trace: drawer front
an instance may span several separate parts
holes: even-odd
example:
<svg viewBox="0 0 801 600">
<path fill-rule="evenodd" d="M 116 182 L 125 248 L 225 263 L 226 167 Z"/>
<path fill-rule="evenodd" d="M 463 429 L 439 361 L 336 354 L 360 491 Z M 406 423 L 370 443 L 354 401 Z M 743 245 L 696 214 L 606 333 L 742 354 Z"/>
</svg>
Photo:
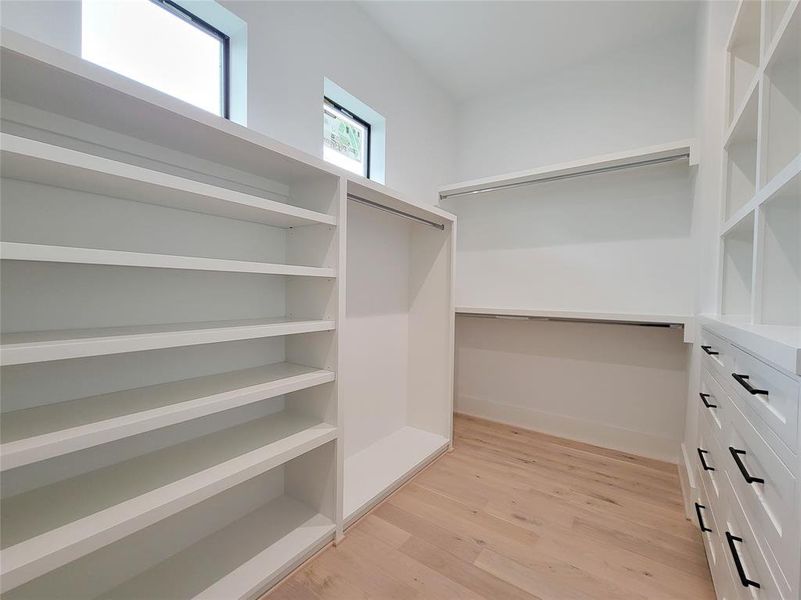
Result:
<svg viewBox="0 0 801 600">
<path fill-rule="evenodd" d="M 702 482 L 696 490 L 697 496 L 694 506 L 696 524 L 700 532 L 704 545 L 710 569 L 713 573 L 719 568 L 720 551 L 719 544 L 719 529 L 715 515 L 715 508 L 706 488 Z"/>
<path fill-rule="evenodd" d="M 755 531 L 759 532 L 759 543 L 763 552 L 777 568 L 774 574 L 780 581 L 784 580 L 786 585 L 798 579 L 801 566 L 801 544 L 799 540 L 798 491 L 797 479 L 739 410 L 735 409 L 732 414 L 731 426 L 727 428 L 724 450 L 728 455 L 725 467 L 730 482 L 748 521 Z"/>
<path fill-rule="evenodd" d="M 791 590 L 786 586 L 780 586 L 776 581 L 768 565 L 768 561 L 762 553 L 753 533 L 732 490 L 729 490 L 730 495 L 727 502 L 722 505 L 723 511 L 719 519 L 721 530 L 722 553 L 721 562 L 726 561 L 731 574 L 734 588 L 738 590 L 741 598 L 755 600 L 791 600 Z"/>
<path fill-rule="evenodd" d="M 799 381 L 791 378 L 758 359 L 738 348 L 734 348 L 735 367 L 729 376 L 734 386 L 736 397 L 742 400 L 752 412 L 756 415 L 793 451 L 797 448 L 798 424 Z"/>
<path fill-rule="evenodd" d="M 699 420 L 698 443 L 695 456 L 698 479 L 702 481 L 714 505 L 720 504 L 724 490 L 726 463 L 726 457 L 714 433 L 711 417 L 705 416 Z"/>
<path fill-rule="evenodd" d="M 700 345 L 702 356 L 702 364 L 712 371 L 720 373 L 729 376 L 732 371 L 734 364 L 734 359 L 732 355 L 732 345 L 726 340 L 714 334 L 705 328 L 702 328 Z"/>
<path fill-rule="evenodd" d="M 729 394 L 718 380 L 719 374 L 715 375 L 707 369 L 703 367 L 701 377 L 701 390 L 697 399 L 700 406 L 700 414 L 709 420 L 716 438 L 721 441 L 724 436 L 723 432 L 731 418 L 730 414 L 733 407 Z"/>
</svg>

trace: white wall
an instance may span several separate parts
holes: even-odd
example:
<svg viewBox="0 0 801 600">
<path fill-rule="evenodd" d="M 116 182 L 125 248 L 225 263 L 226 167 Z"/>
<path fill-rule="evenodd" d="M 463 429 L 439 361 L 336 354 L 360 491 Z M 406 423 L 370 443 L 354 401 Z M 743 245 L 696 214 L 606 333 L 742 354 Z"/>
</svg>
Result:
<svg viewBox="0 0 801 600">
<path fill-rule="evenodd" d="M 313 155 L 322 156 L 322 102 L 324 78 L 328 77 L 386 118 L 386 185 L 424 201 L 434 201 L 434 187 L 453 179 L 452 135 L 454 124 L 454 108 L 450 98 L 374 25 L 358 6 L 349 2 L 282 2 L 233 0 L 220 3 L 248 23 L 248 126 Z M 24 0 L 4 0 L 0 3 L 2 26 L 73 53 L 80 54 L 80 2 L 69 0 L 40 2 Z"/>
<path fill-rule="evenodd" d="M 521 188 L 449 201 L 443 204 L 459 216 L 459 242 L 457 252 L 457 304 L 591 311 L 691 314 L 694 308 L 697 271 L 694 258 L 692 169 L 675 164 Z M 689 350 L 678 331 L 617 325 L 527 322 L 459 317 L 457 324 L 456 410 L 661 459 L 677 461 L 684 430 Z M 540 78 L 520 91 L 472 100 L 458 107 L 458 176 L 464 180 L 692 137 L 694 132 L 694 31 L 678 31 L 667 37 Z"/>
<path fill-rule="evenodd" d="M 459 106 L 457 118 L 457 181 L 525 169 L 691 137 L 693 133 L 694 31 L 680 31 L 640 46 L 601 56 L 590 62 L 561 71 L 547 73 L 519 90 L 476 98 Z"/>
</svg>

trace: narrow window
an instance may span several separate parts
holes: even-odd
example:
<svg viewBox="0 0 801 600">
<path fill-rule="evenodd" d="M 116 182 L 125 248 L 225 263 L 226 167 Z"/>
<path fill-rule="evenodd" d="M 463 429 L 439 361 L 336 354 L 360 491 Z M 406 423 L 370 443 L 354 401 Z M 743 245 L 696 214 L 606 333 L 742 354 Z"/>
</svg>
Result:
<svg viewBox="0 0 801 600">
<path fill-rule="evenodd" d="M 371 129 L 369 123 L 328 98 L 324 98 L 324 159 L 331 163 L 368 178 L 370 177 L 370 135 Z"/>
<path fill-rule="evenodd" d="M 229 117 L 229 57 L 229 37 L 171 0 L 128 0 L 124 2 L 105 0 L 82 0 L 82 57 L 104 67 L 220 116 Z"/>
</svg>

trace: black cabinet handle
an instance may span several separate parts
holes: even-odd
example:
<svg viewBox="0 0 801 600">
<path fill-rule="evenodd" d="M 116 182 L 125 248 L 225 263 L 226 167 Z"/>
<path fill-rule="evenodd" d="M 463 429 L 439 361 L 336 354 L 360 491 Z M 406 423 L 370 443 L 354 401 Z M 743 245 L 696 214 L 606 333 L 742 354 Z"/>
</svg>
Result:
<svg viewBox="0 0 801 600">
<path fill-rule="evenodd" d="M 702 467 L 706 471 L 715 471 L 715 468 L 711 467 L 707 464 L 703 455 L 708 453 L 708 451 L 698 448 L 697 450 Z"/>
<path fill-rule="evenodd" d="M 709 403 L 706 399 L 710 397 L 710 394 L 703 393 L 699 393 L 699 395 L 705 407 L 708 408 L 712 409 L 713 408 L 717 408 L 717 406 L 718 405 Z"/>
<path fill-rule="evenodd" d="M 759 483 L 764 484 L 765 482 L 763 478 L 755 477 L 750 474 L 740 458 L 740 455 L 745 455 L 747 451 L 736 449 L 730 445 L 729 450 L 742 475 L 746 482 L 750 484 L 755 483 Z"/>
<path fill-rule="evenodd" d="M 719 352 L 715 351 L 713 351 L 711 346 L 707 345 L 701 345 L 701 348 L 706 354 L 711 355 L 719 355 Z"/>
<path fill-rule="evenodd" d="M 702 515 L 701 509 L 706 509 L 706 506 L 700 504 L 696 502 L 695 504 L 695 508 L 697 515 L 698 522 L 701 532 L 712 532 L 712 529 L 705 526 Z"/>
<path fill-rule="evenodd" d="M 747 375 L 743 375 L 735 373 L 732 373 L 732 377 L 743 387 L 751 394 L 754 395 L 760 394 L 764 395 L 768 395 L 769 391 L 760 389 L 753 388 L 748 381 L 750 377 Z"/>
<path fill-rule="evenodd" d="M 730 532 L 726 531 L 726 536 L 729 548 L 737 570 L 741 582 L 744 587 L 754 587 L 759 588 L 761 587 L 759 583 L 748 578 L 743 567 L 735 542 L 743 542 L 742 538 L 732 535 Z"/>
</svg>

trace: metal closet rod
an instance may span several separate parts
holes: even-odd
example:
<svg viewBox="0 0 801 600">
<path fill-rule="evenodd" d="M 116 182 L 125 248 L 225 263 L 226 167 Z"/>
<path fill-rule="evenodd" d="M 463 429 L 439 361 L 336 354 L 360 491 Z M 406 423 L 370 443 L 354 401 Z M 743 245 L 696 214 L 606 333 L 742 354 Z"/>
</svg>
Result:
<svg viewBox="0 0 801 600">
<path fill-rule="evenodd" d="M 431 226 L 439 230 L 444 230 L 445 225 L 424 219 L 397 209 L 390 208 L 351 193 L 347 193 L 347 198 L 353 201 L 388 213 L 408 219 L 413 221 Z"/>
<path fill-rule="evenodd" d="M 612 172 L 636 167 L 652 165 L 676 161 L 678 160 L 689 159 L 689 153 L 686 152 L 672 156 L 645 160 L 618 165 L 585 170 L 578 172 L 565 174 L 506 184 L 502 184 L 468 191 L 448 193 L 440 193 L 440 198 L 443 199 L 461 196 L 490 192 L 567 179 L 589 175 Z"/>
</svg>

